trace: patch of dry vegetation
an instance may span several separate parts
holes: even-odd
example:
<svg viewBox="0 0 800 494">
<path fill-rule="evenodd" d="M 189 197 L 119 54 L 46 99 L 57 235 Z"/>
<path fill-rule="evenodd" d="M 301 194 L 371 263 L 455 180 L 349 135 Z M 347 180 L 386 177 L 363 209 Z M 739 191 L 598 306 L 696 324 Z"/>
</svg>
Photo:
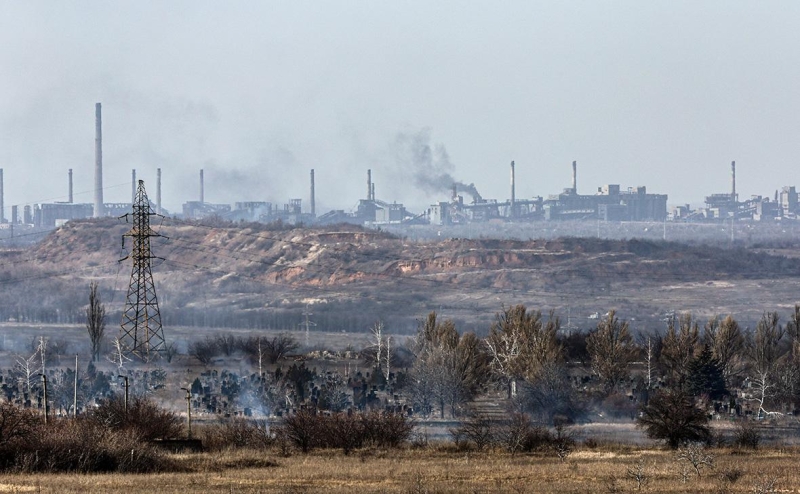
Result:
<svg viewBox="0 0 800 494">
<path fill-rule="evenodd" d="M 800 472 L 796 467 L 800 451 L 772 450 L 742 454 L 741 450 L 729 449 L 708 450 L 706 454 L 714 455 L 714 466 L 703 470 L 702 478 L 691 472 L 686 478 L 675 452 L 663 450 L 604 447 L 593 449 L 579 448 L 564 462 L 551 453 L 514 455 L 498 450 L 466 453 L 435 445 L 431 448 L 390 450 L 378 448 L 365 448 L 346 455 L 341 452 L 328 450 L 282 457 L 276 450 L 228 450 L 211 453 L 168 456 L 186 473 L 81 475 L 6 475 L 0 481 L 0 492 L 124 492 L 134 494 L 142 492 L 333 493 L 448 493 L 473 492 L 494 493 L 661 492 L 769 492 L 773 489 L 789 492 L 800 484 Z"/>
</svg>

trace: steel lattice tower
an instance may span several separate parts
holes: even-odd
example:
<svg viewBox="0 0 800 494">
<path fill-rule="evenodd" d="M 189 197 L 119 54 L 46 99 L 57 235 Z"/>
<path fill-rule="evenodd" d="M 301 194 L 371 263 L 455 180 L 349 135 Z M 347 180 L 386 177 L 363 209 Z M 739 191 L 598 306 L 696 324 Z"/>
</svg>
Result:
<svg viewBox="0 0 800 494">
<path fill-rule="evenodd" d="M 154 257 L 151 251 L 150 238 L 162 236 L 153 231 L 150 226 L 150 216 L 157 215 L 151 209 L 146 193 L 143 180 L 139 180 L 132 214 L 125 215 L 126 220 L 132 218 L 133 227 L 122 237 L 131 237 L 133 241 L 133 251 L 122 260 L 132 259 L 132 269 L 125 307 L 122 318 L 120 337 L 120 343 L 125 351 L 147 362 L 166 349 L 160 313 L 151 268 L 151 261 Z"/>
</svg>

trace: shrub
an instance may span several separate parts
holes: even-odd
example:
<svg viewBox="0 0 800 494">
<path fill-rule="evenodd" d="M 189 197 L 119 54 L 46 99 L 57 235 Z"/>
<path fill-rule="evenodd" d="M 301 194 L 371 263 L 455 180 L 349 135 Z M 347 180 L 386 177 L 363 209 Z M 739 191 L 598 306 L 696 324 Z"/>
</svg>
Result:
<svg viewBox="0 0 800 494">
<path fill-rule="evenodd" d="M 457 446 L 464 441 L 469 444 L 474 445 L 478 450 L 482 450 L 495 444 L 498 440 L 498 424 L 492 419 L 485 415 L 477 413 L 472 413 L 467 419 L 462 421 L 457 427 L 451 429 L 450 432 Z"/>
<path fill-rule="evenodd" d="M 210 450 L 217 451 L 229 448 L 246 448 L 260 450 L 266 449 L 275 443 L 275 438 L 270 430 L 268 423 L 263 420 L 253 420 L 240 417 L 222 418 L 215 424 L 206 427 L 203 432 L 205 447 Z"/>
<path fill-rule="evenodd" d="M 708 418 L 705 413 L 694 405 L 692 397 L 682 390 L 668 390 L 656 393 L 641 410 L 641 415 L 637 420 L 638 426 L 643 428 L 649 438 L 664 440 L 670 448 L 677 449 L 681 444 L 689 442 L 707 442 L 711 437 L 710 429 L 707 424 Z"/>
<path fill-rule="evenodd" d="M 761 438 L 761 434 L 756 425 L 752 421 L 744 419 L 738 422 L 734 434 L 734 445 L 741 448 L 753 449 L 754 450 L 758 448 Z"/>
<path fill-rule="evenodd" d="M 127 415 L 125 411 L 124 399 L 116 396 L 101 403 L 89 416 L 90 420 L 112 430 L 124 430 L 134 432 L 142 441 L 151 441 L 157 439 L 167 439 L 177 437 L 182 434 L 183 427 L 180 418 L 173 412 L 160 407 L 151 400 L 144 398 L 134 398 L 129 401 Z"/>
<path fill-rule="evenodd" d="M 403 415 L 388 413 L 372 412 L 363 414 L 339 413 L 329 415 L 317 414 L 312 411 L 302 410 L 296 414 L 285 417 L 281 429 L 287 440 L 292 443 L 304 453 L 314 448 L 341 448 L 347 454 L 355 449 L 369 444 L 382 447 L 397 447 L 409 439 L 414 426 L 413 422 Z"/>
<path fill-rule="evenodd" d="M 85 419 L 71 420 L 56 420 L 46 425 L 41 424 L 33 435 L 23 442 L 18 442 L 12 447 L 3 448 L 3 469 L 13 469 L 24 472 L 75 472 L 82 473 L 105 472 L 119 472 L 144 473 L 162 471 L 175 468 L 160 451 L 152 445 L 142 441 L 134 431 L 110 430 L 101 424 Z"/>
</svg>

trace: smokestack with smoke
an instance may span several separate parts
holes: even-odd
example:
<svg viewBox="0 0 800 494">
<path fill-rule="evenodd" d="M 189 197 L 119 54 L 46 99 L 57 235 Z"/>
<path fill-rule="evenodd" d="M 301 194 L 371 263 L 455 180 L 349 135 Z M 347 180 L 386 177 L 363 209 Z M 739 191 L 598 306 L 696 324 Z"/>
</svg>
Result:
<svg viewBox="0 0 800 494">
<path fill-rule="evenodd" d="M 69 203 L 73 203 L 73 170 L 69 168 L 68 173 L 68 201 Z"/>
<path fill-rule="evenodd" d="M 199 199 L 200 203 L 204 203 L 204 173 L 203 169 L 200 169 L 200 195 Z"/>
<path fill-rule="evenodd" d="M 424 129 L 414 134 L 398 134 L 396 141 L 397 155 L 396 159 L 399 166 L 412 172 L 415 184 L 427 193 L 436 193 L 447 192 L 455 185 L 457 192 L 467 193 L 473 198 L 473 202 L 481 202 L 482 198 L 473 183 L 466 184 L 454 178 L 450 173 L 456 167 L 449 161 L 449 156 L 444 146 L 440 144 L 432 148 L 430 142 L 430 129 Z"/>
<path fill-rule="evenodd" d="M 310 174 L 310 214 L 315 217 L 315 180 L 314 169 L 311 169 Z"/>
<path fill-rule="evenodd" d="M 731 199 L 733 202 L 737 202 L 736 185 L 736 166 L 735 161 L 731 161 L 731 178 L 732 186 Z"/>
<path fill-rule="evenodd" d="M 132 168 L 132 203 L 133 205 L 136 201 L 137 183 L 136 176 L 136 170 Z"/>
<path fill-rule="evenodd" d="M 577 166 L 576 161 L 572 161 L 572 190 L 574 194 L 577 194 Z"/>
<path fill-rule="evenodd" d="M 93 216 L 96 218 L 102 217 L 104 213 L 102 168 L 102 131 L 101 102 L 96 103 L 96 122 L 95 163 L 95 179 L 94 210 Z"/>
<path fill-rule="evenodd" d="M 4 169 L 0 168 L 0 223 L 5 223 L 6 221 L 4 215 L 4 189 L 3 174 L 3 170 Z"/>
<path fill-rule="evenodd" d="M 510 166 L 511 178 L 511 193 L 510 206 L 511 204 L 510 213 L 511 217 L 515 217 L 515 163 L 512 159 Z"/>
<path fill-rule="evenodd" d="M 162 214 L 162 208 L 161 185 L 161 168 L 157 168 L 157 173 L 156 198 L 156 210 L 157 214 Z"/>
</svg>

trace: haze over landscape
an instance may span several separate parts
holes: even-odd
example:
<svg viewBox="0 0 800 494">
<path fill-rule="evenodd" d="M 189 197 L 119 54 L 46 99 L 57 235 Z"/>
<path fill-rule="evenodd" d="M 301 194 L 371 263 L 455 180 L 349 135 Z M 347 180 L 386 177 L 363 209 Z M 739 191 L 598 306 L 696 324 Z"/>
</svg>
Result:
<svg viewBox="0 0 800 494">
<path fill-rule="evenodd" d="M 317 168 L 319 209 L 352 208 L 361 191 L 363 170 L 373 168 L 380 198 L 417 210 L 444 196 L 411 180 L 418 165 L 408 153 L 409 135 L 450 156 L 437 164 L 461 182 L 476 184 L 484 197 L 507 197 L 507 162 L 518 161 L 517 197 L 552 194 L 569 185 L 569 162 L 580 161 L 579 190 L 590 194 L 599 184 L 647 185 L 649 191 L 668 194 L 670 203 L 698 202 L 708 193 L 728 190 L 728 162 L 739 163 L 740 196 L 771 195 L 777 187 L 795 182 L 800 99 L 794 90 L 800 69 L 793 61 L 800 51 L 800 6 L 794 2 L 583 2 L 404 2 L 400 3 L 234 2 L 221 7 L 213 2 L 86 2 L 3 2 L 0 7 L 0 166 L 5 167 L 6 206 L 66 197 L 66 169 L 75 169 L 76 193 L 92 190 L 93 102 L 103 101 L 106 201 L 127 201 L 130 169 L 152 184 L 157 166 L 164 169 L 164 206 L 174 211 L 195 195 L 197 169 L 206 168 L 208 201 L 269 200 L 276 202 L 307 195 L 307 169 Z M 75 198 L 90 203 L 91 192 Z"/>
<path fill-rule="evenodd" d="M 0 2 L 0 492 L 82 493 L 93 492 L 393 493 L 746 492 L 796 492 L 800 482 L 800 198 L 798 191 L 800 3 L 719 1 L 500 2 L 140 1 Z"/>
</svg>

